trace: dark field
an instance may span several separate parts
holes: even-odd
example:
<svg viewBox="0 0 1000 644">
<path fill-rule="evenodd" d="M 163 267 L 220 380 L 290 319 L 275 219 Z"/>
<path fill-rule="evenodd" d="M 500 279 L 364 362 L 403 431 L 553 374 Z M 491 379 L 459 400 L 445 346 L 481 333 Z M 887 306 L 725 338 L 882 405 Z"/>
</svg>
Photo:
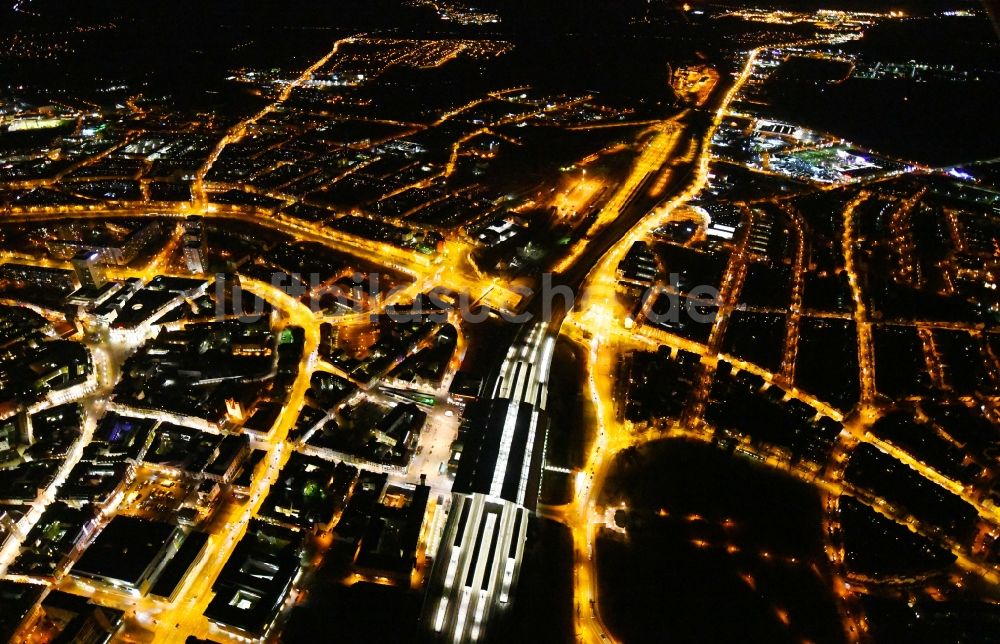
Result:
<svg viewBox="0 0 1000 644">
<path fill-rule="evenodd" d="M 996 97 L 1000 91 L 1000 76 L 992 72 L 1000 61 L 995 35 L 986 16 L 960 19 L 928 18 L 884 24 L 872 29 L 862 40 L 844 45 L 846 51 L 859 54 L 862 61 L 904 63 L 912 60 L 919 63 L 949 65 L 970 73 L 970 81 L 871 80 L 852 78 L 840 84 L 828 83 L 835 70 L 797 63 L 789 70 L 780 70 L 767 85 L 774 114 L 843 137 L 888 155 L 933 165 L 947 165 L 977 159 L 994 158 L 1000 154 L 1000 123 L 992 112 Z M 952 45 L 934 47 L 939 42 Z"/>
<path fill-rule="evenodd" d="M 597 544 L 603 617 L 611 630 L 626 642 L 841 642 L 845 640 L 835 601 L 830 592 L 826 560 L 821 548 L 819 499 L 810 487 L 703 444 L 683 442 L 660 442 L 620 455 L 609 478 L 606 502 L 628 498 L 628 538 L 602 537 Z"/>
</svg>

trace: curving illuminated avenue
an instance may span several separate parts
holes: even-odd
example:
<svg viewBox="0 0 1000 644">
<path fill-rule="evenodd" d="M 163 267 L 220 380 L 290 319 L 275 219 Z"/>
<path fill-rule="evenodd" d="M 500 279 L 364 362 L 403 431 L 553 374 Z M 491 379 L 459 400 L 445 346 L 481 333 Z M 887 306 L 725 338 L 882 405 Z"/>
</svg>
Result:
<svg viewBox="0 0 1000 644">
<path fill-rule="evenodd" d="M 693 180 L 684 191 L 642 220 L 617 244 L 606 254 L 589 274 L 582 291 L 582 297 L 588 305 L 570 314 L 564 325 L 573 338 L 576 328 L 589 333 L 587 370 L 590 398 L 595 407 L 597 420 L 596 435 L 584 468 L 577 474 L 575 489 L 576 501 L 566 508 L 540 508 L 540 515 L 558 519 L 570 526 L 574 544 L 574 606 L 578 640 L 586 642 L 602 642 L 614 637 L 600 619 L 597 586 L 597 569 L 594 559 L 594 543 L 601 518 L 596 509 L 597 500 L 615 454 L 636 443 L 636 436 L 616 420 L 610 401 L 612 388 L 610 363 L 613 351 L 599 349 L 610 339 L 605 336 L 608 330 L 619 326 L 614 322 L 624 318 L 620 311 L 614 311 L 616 276 L 616 267 L 632 244 L 669 220 L 677 208 L 698 194 L 707 185 L 712 153 L 709 145 L 718 127 L 741 88 L 749 79 L 762 48 L 751 52 L 735 82 L 723 98 L 701 143 L 701 153 L 697 162 Z"/>
</svg>

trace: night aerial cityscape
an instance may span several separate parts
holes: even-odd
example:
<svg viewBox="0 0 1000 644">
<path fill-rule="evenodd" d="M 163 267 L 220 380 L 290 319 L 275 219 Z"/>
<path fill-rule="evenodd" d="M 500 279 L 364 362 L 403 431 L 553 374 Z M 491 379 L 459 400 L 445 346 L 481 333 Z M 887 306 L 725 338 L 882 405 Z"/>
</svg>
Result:
<svg viewBox="0 0 1000 644">
<path fill-rule="evenodd" d="M 1000 8 L 968 0 L 0 0 L 0 639 L 13 642 L 682 643 L 1000 643 Z"/>
</svg>

